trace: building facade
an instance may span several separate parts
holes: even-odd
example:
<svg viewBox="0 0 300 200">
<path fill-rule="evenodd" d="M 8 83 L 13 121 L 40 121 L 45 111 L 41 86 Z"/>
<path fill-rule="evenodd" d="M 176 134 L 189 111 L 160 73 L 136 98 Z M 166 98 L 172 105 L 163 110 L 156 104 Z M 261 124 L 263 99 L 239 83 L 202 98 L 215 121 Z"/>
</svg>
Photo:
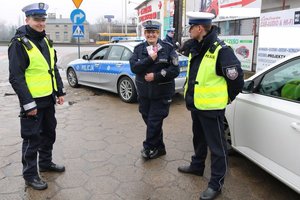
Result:
<svg viewBox="0 0 300 200">
<path fill-rule="evenodd" d="M 73 37 L 73 25 L 72 21 L 68 18 L 62 18 L 61 16 L 57 18 L 55 13 L 49 13 L 48 16 L 47 20 L 46 33 L 49 38 L 55 42 L 53 43 L 76 43 L 78 39 Z M 89 41 L 89 24 L 86 20 L 83 24 L 84 28 L 84 37 L 80 37 L 80 42 L 84 43 L 88 43 Z"/>
</svg>

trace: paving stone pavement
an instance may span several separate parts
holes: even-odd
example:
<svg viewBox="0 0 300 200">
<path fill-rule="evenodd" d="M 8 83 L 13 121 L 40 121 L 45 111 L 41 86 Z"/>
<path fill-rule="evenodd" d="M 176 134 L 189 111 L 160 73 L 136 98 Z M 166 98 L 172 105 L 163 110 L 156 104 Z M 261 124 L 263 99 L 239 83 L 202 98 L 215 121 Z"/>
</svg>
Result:
<svg viewBox="0 0 300 200">
<path fill-rule="evenodd" d="M 0 63 L 0 107 L 1 111 L 0 120 L 0 200 L 17 200 L 21 199 L 28 200 L 70 200 L 179 200 L 194 200 L 199 199 L 199 193 L 206 188 L 210 172 L 208 158 L 204 177 L 200 177 L 178 173 L 177 167 L 184 164 L 188 164 L 193 151 L 190 114 L 185 108 L 182 95 L 176 95 L 170 109 L 170 114 L 164 123 L 164 129 L 167 154 L 155 160 L 145 161 L 141 159 L 140 152 L 145 135 L 145 126 L 138 111 L 138 104 L 128 104 L 121 102 L 117 95 L 99 90 L 83 87 L 77 89 L 71 88 L 65 83 L 67 91 L 66 102 L 63 106 L 57 106 L 56 116 L 58 121 L 57 132 L 57 140 L 54 146 L 53 156 L 54 162 L 66 165 L 66 170 L 63 174 L 55 173 L 41 173 L 41 177 L 48 182 L 48 189 L 41 191 L 37 191 L 25 186 L 22 176 L 21 151 L 22 140 L 19 133 L 18 104 L 17 97 L 7 82 L 7 60 L 3 59 Z M 298 200 L 300 196 L 248 160 L 237 154 L 229 158 L 229 168 L 222 194 L 218 199 L 223 200 L 250 200 L 271 199 L 275 200 L 286 199 Z M 61 75 L 65 77 L 64 70 Z"/>
</svg>

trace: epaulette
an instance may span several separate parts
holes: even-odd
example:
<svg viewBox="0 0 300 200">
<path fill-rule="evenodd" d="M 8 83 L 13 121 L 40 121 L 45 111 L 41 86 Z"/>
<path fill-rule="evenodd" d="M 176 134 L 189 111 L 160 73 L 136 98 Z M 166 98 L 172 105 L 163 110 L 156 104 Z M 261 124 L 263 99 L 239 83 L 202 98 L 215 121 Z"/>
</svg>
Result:
<svg viewBox="0 0 300 200">
<path fill-rule="evenodd" d="M 169 42 L 162 40 L 162 42 L 171 46 L 172 48 L 173 46 L 174 45 Z"/>
<path fill-rule="evenodd" d="M 22 43 L 27 49 L 27 50 L 31 50 L 33 47 L 30 43 L 28 39 L 29 38 L 27 38 L 24 36 L 23 35 L 20 39 L 20 40 Z"/>
<path fill-rule="evenodd" d="M 138 44 L 134 47 L 136 48 L 140 46 L 145 44 L 145 42 L 142 42 Z"/>
<path fill-rule="evenodd" d="M 218 38 L 217 37 L 217 41 L 210 47 L 210 50 L 209 48 L 210 53 L 214 53 L 216 49 L 220 44 L 222 48 L 227 48 L 228 46 L 224 41 Z"/>
</svg>

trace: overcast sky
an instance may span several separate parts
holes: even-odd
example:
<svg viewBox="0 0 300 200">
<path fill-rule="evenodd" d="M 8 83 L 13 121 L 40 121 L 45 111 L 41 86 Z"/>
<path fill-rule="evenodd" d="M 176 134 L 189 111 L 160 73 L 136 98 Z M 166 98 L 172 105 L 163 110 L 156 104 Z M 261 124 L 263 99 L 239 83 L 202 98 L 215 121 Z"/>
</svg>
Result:
<svg viewBox="0 0 300 200">
<path fill-rule="evenodd" d="M 4 23 L 8 25 L 19 25 L 19 23 L 24 23 L 24 13 L 20 10 L 25 6 L 32 3 L 43 2 L 48 4 L 49 8 L 47 12 L 55 12 L 58 18 L 61 14 L 63 18 L 69 18 L 72 11 L 76 8 L 72 0 L 45 0 L 41 1 L 27 0 L 4 0 L 6 1 L 1 3 L 0 12 L 0 23 Z M 83 0 L 79 8 L 85 12 L 87 21 L 92 24 L 96 22 L 97 19 L 104 15 L 114 15 L 116 20 L 117 19 L 121 22 L 125 15 L 125 0 Z M 135 2 L 127 4 L 127 14 L 128 18 L 132 17 L 137 15 L 137 11 L 133 9 L 145 0 L 127 0 L 127 2 Z"/>
</svg>

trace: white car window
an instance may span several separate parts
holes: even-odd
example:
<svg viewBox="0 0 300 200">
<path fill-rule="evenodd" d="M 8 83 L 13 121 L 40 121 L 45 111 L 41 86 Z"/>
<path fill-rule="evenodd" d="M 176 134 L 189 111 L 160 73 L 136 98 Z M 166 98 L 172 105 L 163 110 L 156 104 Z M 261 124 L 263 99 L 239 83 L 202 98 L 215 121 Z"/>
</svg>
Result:
<svg viewBox="0 0 300 200">
<path fill-rule="evenodd" d="M 121 60 L 128 61 L 129 61 L 130 57 L 131 59 L 132 53 L 129 49 L 125 49 L 122 56 Z"/>
<path fill-rule="evenodd" d="M 94 52 L 91 56 L 91 60 L 102 60 L 105 56 L 107 52 L 108 48 L 108 46 L 107 46 L 103 48 L 101 48 L 99 49 Z"/>
<path fill-rule="evenodd" d="M 266 73 L 258 87 L 258 93 L 265 95 L 273 96 L 283 98 L 289 100 L 294 100 L 300 102 L 300 58 L 298 58 L 282 65 L 267 73 Z"/>
<path fill-rule="evenodd" d="M 121 57 L 124 50 L 124 47 L 120 46 L 112 46 L 111 50 L 110 51 L 108 56 L 108 60 L 121 60 Z"/>
</svg>

